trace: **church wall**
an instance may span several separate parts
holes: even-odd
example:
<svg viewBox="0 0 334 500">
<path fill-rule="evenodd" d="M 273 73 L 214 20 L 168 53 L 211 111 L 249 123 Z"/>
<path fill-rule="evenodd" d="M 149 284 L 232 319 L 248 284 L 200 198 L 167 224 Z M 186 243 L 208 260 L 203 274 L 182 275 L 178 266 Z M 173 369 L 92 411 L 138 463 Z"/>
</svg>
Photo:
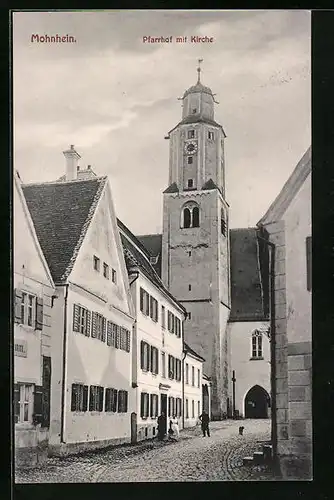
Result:
<svg viewBox="0 0 334 500">
<path fill-rule="evenodd" d="M 258 385 L 265 389 L 270 397 L 271 392 L 270 383 L 270 343 L 266 334 L 262 333 L 263 359 L 252 359 L 252 333 L 254 330 L 269 326 L 269 323 L 259 322 L 229 322 L 227 328 L 230 339 L 231 351 L 231 371 L 235 370 L 235 408 L 241 417 L 244 417 L 245 408 L 244 406 L 245 398 L 248 392 L 253 386 Z M 232 398 L 231 400 L 231 408 L 232 406 Z"/>
</svg>

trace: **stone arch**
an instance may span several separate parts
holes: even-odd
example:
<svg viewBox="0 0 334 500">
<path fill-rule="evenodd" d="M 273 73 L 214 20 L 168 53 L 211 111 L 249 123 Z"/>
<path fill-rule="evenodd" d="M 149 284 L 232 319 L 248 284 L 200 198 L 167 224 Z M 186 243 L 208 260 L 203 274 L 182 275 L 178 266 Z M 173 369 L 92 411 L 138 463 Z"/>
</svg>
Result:
<svg viewBox="0 0 334 500">
<path fill-rule="evenodd" d="M 270 408 L 270 397 L 268 393 L 261 385 L 255 385 L 249 389 L 245 396 L 244 401 L 244 414 L 245 418 L 268 418 L 269 415 L 268 408 Z"/>
</svg>

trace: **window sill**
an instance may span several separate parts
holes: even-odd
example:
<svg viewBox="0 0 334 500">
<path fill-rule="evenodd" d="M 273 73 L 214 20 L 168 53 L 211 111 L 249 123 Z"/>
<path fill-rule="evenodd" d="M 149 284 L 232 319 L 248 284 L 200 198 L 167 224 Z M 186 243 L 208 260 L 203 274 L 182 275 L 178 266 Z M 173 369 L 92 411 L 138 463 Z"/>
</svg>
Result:
<svg viewBox="0 0 334 500">
<path fill-rule="evenodd" d="M 251 357 L 250 360 L 264 360 L 264 357 Z"/>
</svg>

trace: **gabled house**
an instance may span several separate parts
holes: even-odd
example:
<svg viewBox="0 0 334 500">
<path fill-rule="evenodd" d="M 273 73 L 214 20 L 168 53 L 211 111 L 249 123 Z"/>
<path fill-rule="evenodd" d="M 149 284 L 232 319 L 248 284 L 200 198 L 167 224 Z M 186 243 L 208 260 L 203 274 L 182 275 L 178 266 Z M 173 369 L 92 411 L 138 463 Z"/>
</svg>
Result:
<svg viewBox="0 0 334 500">
<path fill-rule="evenodd" d="M 13 321 L 14 379 L 14 404 L 13 411 L 15 426 L 15 456 L 17 465 L 33 465 L 45 459 L 48 440 L 50 420 L 50 387 L 52 343 L 54 327 L 51 321 L 52 306 L 55 289 L 53 280 L 36 235 L 35 229 L 25 200 L 19 175 L 15 171 L 13 187 L 13 256 L 14 314 Z"/>
<path fill-rule="evenodd" d="M 157 418 L 163 411 L 167 418 L 167 426 L 170 417 L 176 414 L 182 429 L 182 363 L 183 341 L 183 325 L 186 315 L 186 310 L 170 293 L 164 285 L 153 267 L 149 252 L 122 222 L 118 220 L 118 224 L 128 271 L 131 291 L 136 312 L 136 321 L 134 329 L 134 347 L 132 371 L 132 384 L 136 391 L 136 398 L 132 434 L 133 442 L 156 436 L 157 432 Z"/>
<path fill-rule="evenodd" d="M 275 269 L 273 295 L 275 305 L 274 316 L 274 371 L 272 393 L 275 400 L 275 409 L 272 420 L 273 430 L 273 447 L 278 457 L 284 479 L 311 479 L 312 475 L 312 324 L 311 316 L 312 298 L 311 263 L 312 233 L 311 206 L 311 173 L 312 167 L 311 148 L 309 148 L 298 163 L 293 172 L 266 213 L 258 223 L 259 228 L 266 232 L 272 251 L 271 257 Z"/>
<path fill-rule="evenodd" d="M 191 427 L 196 425 L 204 408 L 203 403 L 203 391 L 202 387 L 203 371 L 203 363 L 206 361 L 184 341 L 183 356 L 184 378 L 184 427 Z"/>
<path fill-rule="evenodd" d="M 50 435 L 50 453 L 63 454 L 130 441 L 132 393 L 131 359 L 133 346 L 132 332 L 135 316 L 113 202 L 108 178 L 89 174 L 82 179 L 76 175 L 79 170 L 76 164 L 80 157 L 72 145 L 64 154 L 66 158 L 66 176 L 55 182 L 25 185 L 23 191 L 36 231 L 42 249 L 56 286 L 56 292 L 52 312 L 55 328 L 52 345 L 53 360 L 51 382 L 52 389 Z"/>
</svg>

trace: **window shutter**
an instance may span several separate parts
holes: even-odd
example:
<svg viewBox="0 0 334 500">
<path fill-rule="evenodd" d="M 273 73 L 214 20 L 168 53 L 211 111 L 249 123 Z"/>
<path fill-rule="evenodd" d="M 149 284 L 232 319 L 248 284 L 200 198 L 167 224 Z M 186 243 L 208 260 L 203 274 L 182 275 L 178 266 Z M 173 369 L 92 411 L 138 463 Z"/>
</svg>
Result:
<svg viewBox="0 0 334 500">
<path fill-rule="evenodd" d="M 130 331 L 128 330 L 126 330 L 126 352 L 130 352 Z"/>
<path fill-rule="evenodd" d="M 16 424 L 19 420 L 20 410 L 20 402 L 19 404 L 20 398 L 20 388 L 18 384 L 15 384 L 14 387 L 14 414 L 15 422 Z"/>
<path fill-rule="evenodd" d="M 149 314 L 152 319 L 153 319 L 154 315 L 154 300 L 152 296 L 149 296 Z"/>
<path fill-rule="evenodd" d="M 107 345 L 110 346 L 111 346 L 111 325 L 110 321 L 107 321 Z"/>
<path fill-rule="evenodd" d="M 41 423 L 42 423 L 43 417 L 43 387 L 41 386 L 35 386 L 34 395 L 34 406 L 33 417 L 33 421 L 35 425 Z"/>
<path fill-rule="evenodd" d="M 71 401 L 71 411 L 76 411 L 77 391 L 77 384 L 72 384 Z"/>
<path fill-rule="evenodd" d="M 171 414 L 171 397 L 168 397 L 168 415 L 170 418 Z"/>
<path fill-rule="evenodd" d="M 102 319 L 102 339 L 101 337 L 102 342 L 105 342 L 106 340 L 106 319 L 104 316 Z"/>
<path fill-rule="evenodd" d="M 155 361 L 154 356 L 154 347 L 152 346 L 149 347 L 149 352 L 150 364 L 149 371 L 152 371 L 150 372 L 155 373 L 155 369 L 154 362 Z"/>
<path fill-rule="evenodd" d="M 306 271 L 307 277 L 307 290 L 310 291 L 312 290 L 312 237 L 310 236 L 306 238 L 306 259 L 307 267 Z"/>
<path fill-rule="evenodd" d="M 150 416 L 152 419 L 153 415 L 153 398 L 154 400 L 153 396 L 155 395 L 151 394 L 150 397 Z"/>
<path fill-rule="evenodd" d="M 73 307 L 73 331 L 79 332 L 79 309 L 80 309 L 78 305 L 76 304 L 74 304 Z"/>
<path fill-rule="evenodd" d="M 84 332 L 86 336 L 90 336 L 91 332 L 91 311 L 87 310 L 87 320 L 85 332 Z"/>
<path fill-rule="evenodd" d="M 88 386 L 86 385 L 84 385 L 83 390 L 83 406 L 82 410 L 84 411 L 87 411 L 88 405 Z"/>
<path fill-rule="evenodd" d="M 140 309 L 143 313 L 144 309 L 144 291 L 141 287 L 140 289 Z"/>
<path fill-rule="evenodd" d="M 48 428 L 50 424 L 50 401 L 51 379 L 51 357 L 43 356 L 43 373 L 42 377 L 43 383 L 43 405 L 42 409 L 43 413 L 43 419 L 42 426 Z"/>
<path fill-rule="evenodd" d="M 118 391 L 116 389 L 112 389 L 112 410 L 113 412 L 117 412 L 118 395 Z"/>
<path fill-rule="evenodd" d="M 22 323 L 21 311 L 22 291 L 18 289 L 15 289 L 14 294 L 14 321 L 17 323 Z"/>
<path fill-rule="evenodd" d="M 141 341 L 141 363 L 140 365 L 142 370 L 144 367 L 144 341 Z"/>
<path fill-rule="evenodd" d="M 159 372 L 159 353 L 158 349 L 155 349 L 155 369 L 156 369 L 155 373 L 158 374 Z"/>
<path fill-rule="evenodd" d="M 92 323 L 91 336 L 92 338 L 96 338 L 97 336 L 97 330 L 96 325 L 97 313 L 93 311 L 92 314 Z"/>
<path fill-rule="evenodd" d="M 120 348 L 120 328 L 117 324 L 116 329 L 116 335 L 115 346 L 116 348 Z"/>
<path fill-rule="evenodd" d="M 126 391 L 124 391 L 124 407 L 123 409 L 125 413 L 128 411 L 128 392 Z"/>
<path fill-rule="evenodd" d="M 144 395 L 145 397 L 144 393 L 141 393 L 141 414 L 140 412 L 142 419 L 144 416 Z"/>
<path fill-rule="evenodd" d="M 89 411 L 93 411 L 94 410 L 93 391 L 93 386 L 90 386 L 89 401 Z"/>
<path fill-rule="evenodd" d="M 104 389 L 103 387 L 99 387 L 98 389 L 99 397 L 99 402 L 98 409 L 101 413 L 103 410 L 103 405 L 104 393 Z"/>
<path fill-rule="evenodd" d="M 43 299 L 39 297 L 37 297 L 36 302 L 36 317 L 35 328 L 38 330 L 42 330 L 43 326 Z"/>
</svg>

